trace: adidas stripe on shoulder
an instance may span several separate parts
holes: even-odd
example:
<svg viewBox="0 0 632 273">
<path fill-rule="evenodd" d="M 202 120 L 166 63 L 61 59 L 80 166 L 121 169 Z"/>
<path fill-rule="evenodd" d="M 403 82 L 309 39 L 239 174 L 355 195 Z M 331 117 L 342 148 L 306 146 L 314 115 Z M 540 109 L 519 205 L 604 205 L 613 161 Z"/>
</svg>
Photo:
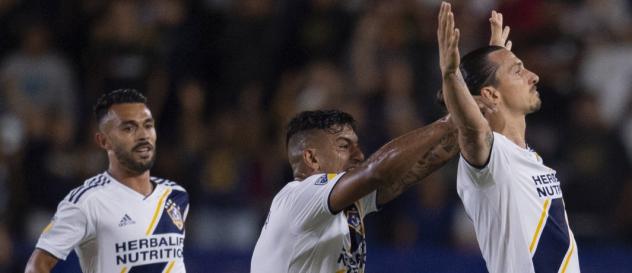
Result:
<svg viewBox="0 0 632 273">
<path fill-rule="evenodd" d="M 67 197 L 67 201 L 75 204 L 88 192 L 96 188 L 98 188 L 110 183 L 110 179 L 102 173 L 91 178 L 86 180 L 83 185 L 78 187 L 74 189 L 69 193 Z"/>
<path fill-rule="evenodd" d="M 170 187 L 175 190 L 183 191 L 186 192 L 186 189 L 185 189 L 181 186 L 175 182 L 167 179 L 156 177 L 152 177 L 154 176 L 150 177 L 150 180 L 155 183 L 158 184 Z"/>
</svg>

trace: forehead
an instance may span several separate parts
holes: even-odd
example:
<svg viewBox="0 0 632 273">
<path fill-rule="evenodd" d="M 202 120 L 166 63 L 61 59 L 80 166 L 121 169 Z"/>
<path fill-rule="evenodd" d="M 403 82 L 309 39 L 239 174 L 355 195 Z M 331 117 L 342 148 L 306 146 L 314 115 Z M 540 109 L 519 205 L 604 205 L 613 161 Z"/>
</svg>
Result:
<svg viewBox="0 0 632 273">
<path fill-rule="evenodd" d="M 332 139 L 336 140 L 341 138 L 348 139 L 354 142 L 358 142 L 358 138 L 356 133 L 350 125 L 346 124 L 344 125 L 335 125 L 330 128 L 335 131 L 332 132 L 334 133 L 328 132 L 328 134 Z"/>
<path fill-rule="evenodd" d="M 119 122 L 132 121 L 143 121 L 147 119 L 151 119 L 152 117 L 150 110 L 142 103 L 125 103 L 121 104 L 115 104 L 110 107 L 106 116 L 106 121 L 115 121 Z"/>
<path fill-rule="evenodd" d="M 493 52 L 489 54 L 489 59 L 493 62 L 497 64 L 499 68 L 508 68 L 515 64 L 519 63 L 522 61 L 510 51 L 505 49 L 501 49 Z"/>
</svg>

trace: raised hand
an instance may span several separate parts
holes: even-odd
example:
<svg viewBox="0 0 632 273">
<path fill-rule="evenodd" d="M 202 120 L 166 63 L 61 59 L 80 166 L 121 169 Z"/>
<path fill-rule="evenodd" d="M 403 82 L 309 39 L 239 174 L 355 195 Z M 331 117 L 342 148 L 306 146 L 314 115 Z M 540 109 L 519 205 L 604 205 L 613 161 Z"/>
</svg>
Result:
<svg viewBox="0 0 632 273">
<path fill-rule="evenodd" d="M 437 34 L 440 56 L 440 66 L 442 73 L 444 76 L 458 71 L 460 62 L 460 55 L 458 47 L 460 34 L 459 29 L 455 28 L 454 16 L 451 10 L 451 5 L 446 2 L 442 2 L 439 13 Z"/>
<path fill-rule="evenodd" d="M 490 23 L 491 31 L 491 35 L 489 45 L 501 46 L 506 48 L 507 50 L 511 50 L 512 46 L 512 42 L 508 38 L 510 30 L 509 26 L 505 26 L 503 29 L 503 17 L 502 13 L 493 10 L 489 19 Z"/>
</svg>

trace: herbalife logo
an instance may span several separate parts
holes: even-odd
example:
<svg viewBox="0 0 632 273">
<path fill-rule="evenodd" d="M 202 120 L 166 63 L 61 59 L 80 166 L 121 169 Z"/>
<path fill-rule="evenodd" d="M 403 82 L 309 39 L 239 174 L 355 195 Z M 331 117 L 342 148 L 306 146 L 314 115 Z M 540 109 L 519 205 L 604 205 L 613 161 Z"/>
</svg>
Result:
<svg viewBox="0 0 632 273">
<path fill-rule="evenodd" d="M 125 215 L 120 221 L 118 226 L 121 227 L 128 225 L 135 224 L 135 221 L 127 214 L 125 214 Z"/>
</svg>

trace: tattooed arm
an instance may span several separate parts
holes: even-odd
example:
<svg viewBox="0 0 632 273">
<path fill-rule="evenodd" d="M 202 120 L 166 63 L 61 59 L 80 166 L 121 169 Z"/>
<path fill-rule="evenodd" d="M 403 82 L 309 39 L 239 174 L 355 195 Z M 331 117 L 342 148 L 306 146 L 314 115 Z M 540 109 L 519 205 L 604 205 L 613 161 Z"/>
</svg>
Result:
<svg viewBox="0 0 632 273">
<path fill-rule="evenodd" d="M 399 177 L 389 183 L 381 185 L 377 190 L 377 203 L 381 205 L 386 203 L 392 200 L 401 194 L 410 187 L 418 183 L 427 176 L 441 167 L 457 154 L 459 150 L 456 131 L 454 126 L 450 122 L 450 127 L 443 129 L 439 129 L 432 133 L 441 135 L 440 139 L 433 139 L 429 144 L 431 149 L 426 149 L 423 154 L 417 154 L 415 158 L 411 158 L 412 166 Z M 396 146 L 397 139 L 392 142 Z"/>
<path fill-rule="evenodd" d="M 336 184 L 329 197 L 330 207 L 333 212 L 339 211 L 373 191 L 377 189 L 377 203 L 381 205 L 395 198 L 406 189 L 440 167 L 458 152 L 458 146 L 456 142 L 456 129 L 450 119 L 446 117 L 426 126 L 417 129 L 394 139 L 380 148 L 359 166 L 347 172 Z"/>
</svg>

